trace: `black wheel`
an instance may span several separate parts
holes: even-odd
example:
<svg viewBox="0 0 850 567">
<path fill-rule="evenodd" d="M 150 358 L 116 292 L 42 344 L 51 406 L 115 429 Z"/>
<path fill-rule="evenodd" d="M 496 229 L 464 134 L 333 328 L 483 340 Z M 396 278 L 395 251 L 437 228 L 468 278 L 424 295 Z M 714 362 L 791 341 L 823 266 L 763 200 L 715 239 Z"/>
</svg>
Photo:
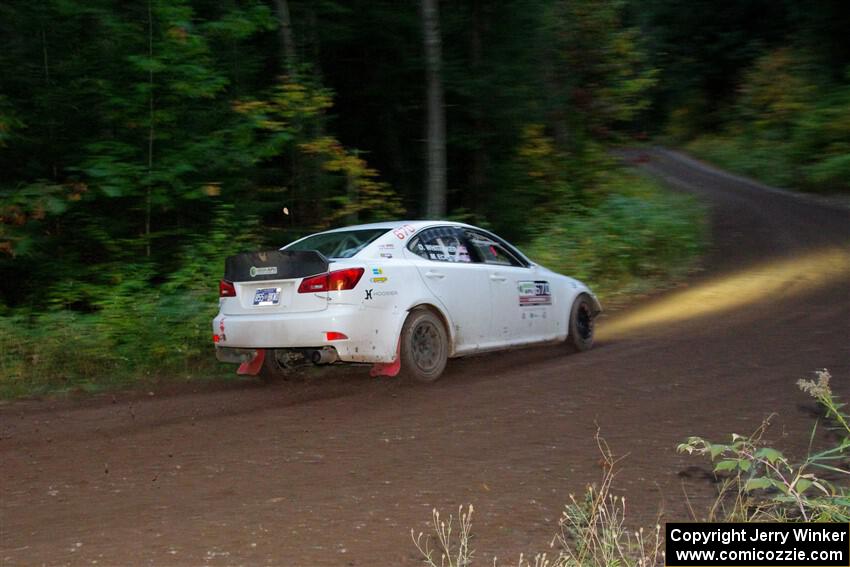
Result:
<svg viewBox="0 0 850 567">
<path fill-rule="evenodd" d="M 431 311 L 422 309 L 412 311 L 408 316 L 403 326 L 400 339 L 401 374 L 405 376 L 424 382 L 434 382 L 442 375 L 446 365 L 448 356 L 448 339 L 447 332 L 441 320 Z"/>
<path fill-rule="evenodd" d="M 569 333 L 566 341 L 577 351 L 585 351 L 590 349 L 593 345 L 594 333 L 594 307 L 591 298 L 586 294 L 581 294 L 576 299 L 573 304 L 570 315 L 569 324 Z"/>
<path fill-rule="evenodd" d="M 283 349 L 265 349 L 265 355 L 263 363 L 259 373 L 259 377 L 266 381 L 284 380 L 292 378 L 294 371 L 288 364 L 288 359 L 289 353 Z"/>
</svg>

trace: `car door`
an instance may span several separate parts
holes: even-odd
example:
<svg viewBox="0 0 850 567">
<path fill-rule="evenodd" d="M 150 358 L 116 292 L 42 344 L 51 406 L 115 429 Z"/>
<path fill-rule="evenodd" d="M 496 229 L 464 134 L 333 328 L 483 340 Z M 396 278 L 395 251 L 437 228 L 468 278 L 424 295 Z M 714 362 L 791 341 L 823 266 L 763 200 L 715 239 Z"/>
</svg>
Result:
<svg viewBox="0 0 850 567">
<path fill-rule="evenodd" d="M 410 240 L 407 257 L 415 264 L 428 290 L 441 302 L 451 318 L 455 329 L 455 352 L 459 354 L 492 347 L 491 328 L 491 295 L 488 266 L 475 262 L 463 241 L 460 231 L 454 226 L 439 226 L 423 230 Z"/>
<path fill-rule="evenodd" d="M 509 345 L 550 340 L 555 334 L 552 290 L 548 279 L 539 275 L 535 266 L 528 263 L 506 243 L 486 232 L 473 229 L 463 229 L 464 236 L 469 249 L 487 269 L 493 304 L 491 324 L 493 338 L 503 344 Z"/>
</svg>

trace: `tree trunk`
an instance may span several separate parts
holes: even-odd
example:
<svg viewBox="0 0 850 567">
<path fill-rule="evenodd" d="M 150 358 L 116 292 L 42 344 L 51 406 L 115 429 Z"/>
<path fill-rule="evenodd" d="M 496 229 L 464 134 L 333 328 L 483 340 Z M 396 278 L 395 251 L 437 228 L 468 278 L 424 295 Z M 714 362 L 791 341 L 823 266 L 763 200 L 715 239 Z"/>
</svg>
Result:
<svg viewBox="0 0 850 567">
<path fill-rule="evenodd" d="M 152 198 L 153 168 L 154 162 L 153 154 L 154 150 L 154 90 L 153 67 L 149 67 L 149 121 L 148 142 L 147 183 L 145 203 L 145 243 L 146 257 L 151 257 L 151 232 Z M 152 7 L 152 0 L 148 0 L 148 57 L 153 62 L 153 30 Z"/>
<path fill-rule="evenodd" d="M 474 146 L 469 180 L 472 194 L 467 196 L 467 207 L 473 210 L 477 207 L 482 189 L 486 181 L 485 176 L 487 157 L 485 150 L 485 131 L 484 112 L 482 104 L 484 93 L 476 91 L 475 95 L 471 103 L 471 112 L 473 119 Z M 474 0 L 472 10 L 472 23 L 470 39 L 471 71 L 476 80 L 481 80 L 482 56 L 482 32 L 483 24 L 482 9 L 480 0 Z"/>
<path fill-rule="evenodd" d="M 302 171 L 297 148 L 292 144 L 288 150 L 289 154 L 288 159 L 290 166 L 289 172 L 281 162 L 281 173 L 284 178 L 288 175 L 288 182 L 282 181 L 281 199 L 289 204 L 282 220 L 284 223 L 288 220 L 291 226 L 297 214 L 299 220 L 304 218 L 301 212 L 307 209 L 301 206 L 300 199 L 300 186 L 302 178 Z M 297 60 L 288 0 L 274 0 L 279 23 L 278 35 L 279 39 L 279 54 L 281 58 L 281 71 L 291 78 L 295 75 Z M 308 170 L 303 172 L 304 176 L 315 175 L 315 170 Z"/>
<path fill-rule="evenodd" d="M 279 29 L 280 52 L 283 59 L 282 66 L 285 72 L 291 74 L 294 70 L 294 66 L 296 62 L 296 54 L 293 36 L 289 9 L 287 0 L 275 0 L 275 4 L 280 24 Z"/>
<path fill-rule="evenodd" d="M 426 217 L 431 218 L 440 218 L 446 215 L 446 147 L 445 114 L 443 103 L 443 91 L 441 73 L 441 39 L 439 21 L 438 0 L 421 0 L 424 46 L 426 58 L 427 99 L 426 143 L 427 151 L 426 194 Z"/>
<path fill-rule="evenodd" d="M 544 66 L 543 79 L 548 95 L 547 108 L 546 114 L 552 129 L 553 138 L 558 149 L 562 150 L 567 148 L 570 141 L 570 134 L 568 126 L 566 109 L 569 103 L 566 95 L 567 89 L 567 78 L 566 74 L 570 72 L 559 58 L 558 53 L 559 46 L 557 39 L 564 33 L 562 27 L 569 17 L 565 12 L 565 4 L 557 4 L 551 16 L 556 24 L 555 39 L 544 48 L 542 57 Z"/>
</svg>

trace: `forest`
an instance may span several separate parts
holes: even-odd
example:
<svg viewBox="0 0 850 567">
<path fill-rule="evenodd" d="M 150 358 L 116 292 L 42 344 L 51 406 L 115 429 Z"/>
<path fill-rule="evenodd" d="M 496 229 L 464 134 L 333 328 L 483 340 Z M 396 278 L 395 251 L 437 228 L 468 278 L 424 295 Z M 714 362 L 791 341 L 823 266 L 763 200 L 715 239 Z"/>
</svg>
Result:
<svg viewBox="0 0 850 567">
<path fill-rule="evenodd" d="M 842 1 L 754 0 L 727 2 L 660 0 L 430 0 L 396 2 L 353 0 L 151 0 L 130 3 L 111 0 L 13 0 L 0 5 L 0 270 L 0 396 L 97 389 L 140 379 L 216 376 L 209 330 L 225 256 L 236 252 L 278 246 L 319 229 L 384 219 L 447 218 L 489 227 L 550 268 L 581 277 L 609 298 L 667 281 L 691 267 L 710 239 L 706 210 L 692 198 L 670 192 L 619 164 L 615 148 L 654 143 L 682 149 L 728 169 L 799 191 L 850 192 L 850 4 Z"/>
</svg>

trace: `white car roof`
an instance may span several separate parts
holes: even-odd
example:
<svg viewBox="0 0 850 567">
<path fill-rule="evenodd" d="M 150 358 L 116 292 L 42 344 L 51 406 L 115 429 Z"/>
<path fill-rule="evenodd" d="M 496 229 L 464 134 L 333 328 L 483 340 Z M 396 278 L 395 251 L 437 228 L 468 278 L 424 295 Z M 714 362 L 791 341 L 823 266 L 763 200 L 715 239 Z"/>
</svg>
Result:
<svg viewBox="0 0 850 567">
<path fill-rule="evenodd" d="M 400 220 L 396 221 L 390 221 L 341 227 L 322 232 L 331 232 L 355 230 L 366 229 L 394 229 L 408 225 L 412 227 L 416 230 L 427 226 L 431 226 L 437 224 L 443 225 L 462 226 L 471 227 L 471 225 L 459 222 L 439 220 Z"/>
<path fill-rule="evenodd" d="M 434 226 L 451 226 L 466 227 L 482 231 L 486 233 L 493 234 L 492 232 L 469 224 L 460 222 L 443 220 L 399 220 L 375 223 L 347 226 L 325 231 L 322 233 L 330 233 L 334 232 L 367 229 L 385 229 L 390 230 L 400 228 L 405 226 L 410 227 L 416 232 L 423 228 Z M 374 251 L 381 243 L 390 241 L 397 242 L 393 236 L 391 234 L 383 236 L 371 243 L 357 254 L 370 250 Z M 534 263 L 512 244 L 507 243 L 513 251 L 519 254 L 520 257 L 530 264 Z"/>
</svg>

